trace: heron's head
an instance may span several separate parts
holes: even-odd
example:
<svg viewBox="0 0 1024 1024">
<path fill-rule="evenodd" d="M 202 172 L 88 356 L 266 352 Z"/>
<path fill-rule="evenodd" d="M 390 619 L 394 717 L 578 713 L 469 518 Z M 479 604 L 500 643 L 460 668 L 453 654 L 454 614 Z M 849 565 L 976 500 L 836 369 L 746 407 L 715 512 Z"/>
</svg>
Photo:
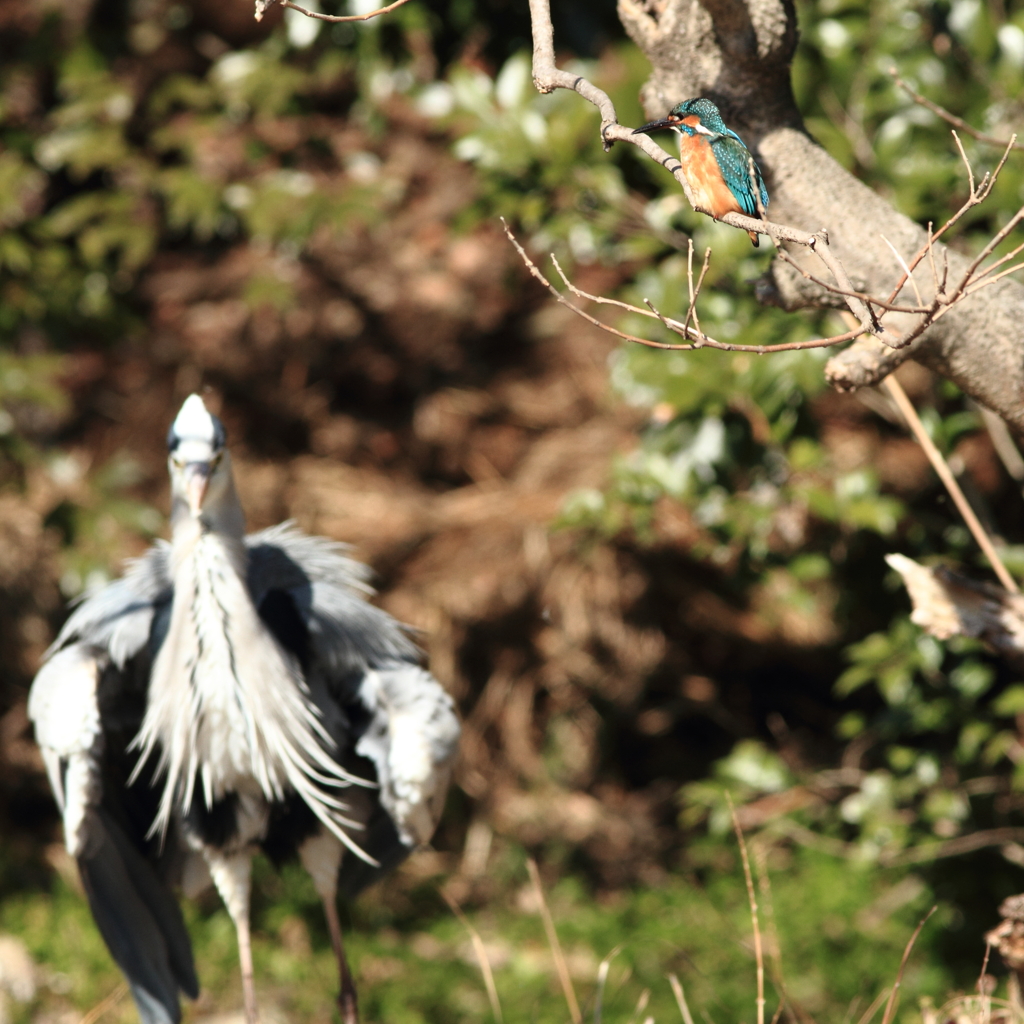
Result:
<svg viewBox="0 0 1024 1024">
<path fill-rule="evenodd" d="M 235 502 L 230 460 L 226 447 L 226 434 L 222 422 L 207 410 L 203 401 L 196 393 L 186 399 L 168 433 L 169 465 L 174 519 L 186 512 L 193 519 L 216 519 L 218 511 L 226 501 Z"/>
</svg>

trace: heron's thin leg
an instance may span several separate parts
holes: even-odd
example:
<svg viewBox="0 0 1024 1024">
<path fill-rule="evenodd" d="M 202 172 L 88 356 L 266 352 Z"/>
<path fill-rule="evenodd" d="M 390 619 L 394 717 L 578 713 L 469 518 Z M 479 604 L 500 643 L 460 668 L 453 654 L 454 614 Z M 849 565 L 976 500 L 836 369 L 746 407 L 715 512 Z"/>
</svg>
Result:
<svg viewBox="0 0 1024 1024">
<path fill-rule="evenodd" d="M 251 944 L 250 926 L 247 914 L 244 919 L 235 922 L 237 935 L 243 992 L 244 1005 L 247 1024 L 259 1024 L 259 1014 L 256 999 Z"/>
<path fill-rule="evenodd" d="M 339 1007 L 343 1024 L 359 1024 L 357 995 L 355 986 L 345 953 L 337 907 L 334 898 L 324 898 L 323 903 L 333 949 L 338 963 L 340 979 Z"/>
<path fill-rule="evenodd" d="M 238 945 L 245 1011 L 247 1024 L 260 1024 L 255 992 L 249 916 L 251 881 L 251 855 L 247 853 L 227 855 L 207 845 L 203 849 L 213 880 L 235 926 Z"/>
<path fill-rule="evenodd" d="M 339 1008 L 343 1024 L 359 1024 L 359 1020 L 356 990 L 346 958 L 337 908 L 337 882 L 339 870 L 343 857 L 343 847 L 338 838 L 324 828 L 305 841 L 299 848 L 299 856 L 303 865 L 310 874 L 323 905 L 334 953 L 338 964 L 340 979 Z"/>
</svg>

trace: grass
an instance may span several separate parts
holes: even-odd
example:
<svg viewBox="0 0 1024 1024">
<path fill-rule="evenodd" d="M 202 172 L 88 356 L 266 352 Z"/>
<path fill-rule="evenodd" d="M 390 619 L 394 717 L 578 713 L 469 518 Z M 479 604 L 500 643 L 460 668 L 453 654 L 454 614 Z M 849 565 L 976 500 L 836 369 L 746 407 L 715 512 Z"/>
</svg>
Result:
<svg viewBox="0 0 1024 1024">
<path fill-rule="evenodd" d="M 756 999 L 755 962 L 747 892 L 736 851 L 719 843 L 704 870 L 666 876 L 663 884 L 596 894 L 579 877 L 565 877 L 549 888 L 547 899 L 583 1020 L 593 1020 L 600 961 L 619 950 L 604 970 L 601 1021 L 626 1024 L 642 1000 L 647 1001 L 637 1021 L 678 1022 L 681 1014 L 668 976 L 678 975 L 697 1024 L 754 1024 Z M 765 933 L 768 1020 L 779 1004 L 771 979 L 780 967 L 801 1019 L 856 1024 L 873 1001 L 893 984 L 909 936 L 934 901 L 926 884 L 905 872 L 856 867 L 810 851 L 770 850 L 771 891 L 761 890 L 760 920 Z M 456 1024 L 491 1021 L 493 1012 L 471 936 L 442 899 L 437 880 L 413 885 L 411 874 L 369 892 L 351 908 L 346 937 L 366 1022 Z M 257 869 L 254 908 L 256 971 L 266 1021 L 329 1022 L 335 1020 L 336 972 L 316 893 L 302 871 L 291 867 L 278 876 L 263 864 Z M 50 890 L 6 894 L 0 905 L 0 931 L 18 935 L 42 968 L 44 982 L 34 1003 L 14 1007 L 13 1024 L 52 1020 L 70 1010 L 81 1016 L 112 994 L 121 980 L 93 925 L 83 898 L 57 875 Z M 490 866 L 495 876 L 509 880 L 498 896 L 464 910 L 493 969 L 495 990 L 506 1024 L 561 1024 L 572 1018 L 522 850 L 511 845 L 498 850 Z M 185 907 L 204 995 L 186 1010 L 186 1020 L 241 1007 L 233 927 L 212 897 Z M 941 1002 L 957 983 L 954 972 L 940 960 L 937 936 L 956 922 L 953 908 L 941 905 L 919 938 L 902 979 L 902 1001 L 892 1021 L 918 1021 L 921 997 Z M 127 996 L 103 1012 L 102 1022 L 128 1022 L 138 1019 Z"/>
</svg>

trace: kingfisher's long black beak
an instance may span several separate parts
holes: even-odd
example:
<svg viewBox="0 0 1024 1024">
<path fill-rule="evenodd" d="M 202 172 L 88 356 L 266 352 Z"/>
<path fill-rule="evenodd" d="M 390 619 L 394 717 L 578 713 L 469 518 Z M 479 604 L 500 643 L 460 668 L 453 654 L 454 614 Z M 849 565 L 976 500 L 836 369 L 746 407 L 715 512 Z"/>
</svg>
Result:
<svg viewBox="0 0 1024 1024">
<path fill-rule="evenodd" d="M 650 122 L 634 130 L 632 134 L 648 134 L 657 130 L 672 128 L 677 126 L 679 122 L 679 118 L 667 118 Z"/>
</svg>

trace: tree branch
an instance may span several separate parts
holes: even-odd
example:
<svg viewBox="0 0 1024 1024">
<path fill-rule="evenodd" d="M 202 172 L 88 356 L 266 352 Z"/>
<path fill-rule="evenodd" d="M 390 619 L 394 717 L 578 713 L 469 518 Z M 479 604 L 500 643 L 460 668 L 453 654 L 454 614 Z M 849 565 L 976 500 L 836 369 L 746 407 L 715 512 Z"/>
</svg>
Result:
<svg viewBox="0 0 1024 1024">
<path fill-rule="evenodd" d="M 1017 666 L 1024 664 L 1024 597 L 991 583 L 977 581 L 943 566 L 926 567 L 901 554 L 891 554 L 885 557 L 889 565 L 901 575 L 913 605 L 911 620 L 927 632 L 941 640 L 960 635 L 981 639 Z"/>
<path fill-rule="evenodd" d="M 727 351 L 737 351 L 760 355 L 776 352 L 828 347 L 850 341 L 862 333 L 861 327 L 833 337 L 768 345 L 747 345 L 722 342 L 708 336 L 701 331 L 696 321 L 695 302 L 700 288 L 695 289 L 693 302 L 683 323 L 663 315 L 647 299 L 648 309 L 582 291 L 571 283 L 553 257 L 556 268 L 569 290 L 577 296 L 596 303 L 613 305 L 633 313 L 658 320 L 671 331 L 691 340 L 687 343 L 679 344 L 659 342 L 626 333 L 594 317 L 571 302 L 551 284 L 512 233 L 505 220 L 501 218 L 506 235 L 530 273 L 557 301 L 594 326 L 626 341 L 661 350 L 690 351 L 706 347 Z M 692 314 L 694 327 L 688 326 Z"/>
<path fill-rule="evenodd" d="M 971 261 L 927 238 L 929 232 L 900 213 L 826 153 L 806 132 L 790 85 L 790 65 L 797 39 L 796 6 L 787 0 L 618 0 L 618 13 L 628 33 L 652 64 L 652 72 L 641 94 L 648 117 L 658 117 L 681 99 L 705 95 L 718 105 L 727 121 L 752 145 L 771 193 L 773 218 L 809 231 L 828 224 L 830 243 L 858 292 L 885 297 L 892 288 L 890 268 L 876 257 L 881 233 L 903 254 L 924 250 L 926 263 L 915 274 L 924 297 L 934 295 L 934 279 L 959 280 Z M 1024 434 L 1024 361 L 1020 357 L 1024 320 L 1024 286 L 1005 277 L 981 294 L 969 295 L 901 349 L 889 349 L 875 337 L 859 340 L 830 359 L 825 373 L 834 386 L 851 390 L 878 381 L 907 358 L 918 360 L 1003 417 L 1014 430 Z M 814 287 L 788 264 L 776 260 L 760 284 L 761 293 L 786 310 L 848 303 L 845 298 Z M 904 338 L 921 314 L 889 312 L 883 323 Z M 805 246 L 785 245 L 804 268 L 819 273 Z"/>
<path fill-rule="evenodd" d="M 901 78 L 896 67 L 891 67 L 888 72 L 894 80 L 895 84 L 906 92 L 914 102 L 926 108 L 954 127 L 970 135 L 979 141 L 1002 148 L 1007 146 L 1007 140 L 995 138 L 980 131 L 939 105 L 916 91 Z M 1008 148 L 1019 151 L 1024 151 L 1024 145 L 1017 144 L 1011 139 Z"/>
<path fill-rule="evenodd" d="M 681 163 L 646 135 L 635 135 L 632 130 L 619 124 L 613 102 L 607 94 L 584 77 L 561 70 L 556 66 L 550 0 L 529 0 L 533 33 L 533 81 L 538 91 L 545 94 L 561 88 L 575 91 L 599 110 L 602 119 L 600 133 L 606 152 L 615 141 L 626 142 L 642 150 L 649 158 L 665 167 L 678 182 L 691 206 L 699 212 L 712 215 L 700 202 L 683 173 Z M 824 229 L 810 233 L 793 227 L 735 213 L 720 218 L 722 222 L 745 231 L 768 235 L 775 243 L 786 242 L 807 248 L 817 256 L 833 276 L 841 292 L 847 296 L 847 304 L 860 323 L 864 332 L 874 335 L 891 348 L 900 348 L 905 344 L 899 337 L 883 327 L 865 303 L 857 297 L 845 269 L 829 245 L 828 234 Z"/>
<path fill-rule="evenodd" d="M 332 23 L 364 22 L 389 13 L 404 5 L 410 0 L 396 0 L 388 5 L 364 14 L 343 16 L 334 16 L 312 11 L 288 0 L 256 0 L 255 20 L 261 21 L 266 11 L 273 3 L 278 2 L 282 6 L 296 11 L 310 18 Z"/>
</svg>

